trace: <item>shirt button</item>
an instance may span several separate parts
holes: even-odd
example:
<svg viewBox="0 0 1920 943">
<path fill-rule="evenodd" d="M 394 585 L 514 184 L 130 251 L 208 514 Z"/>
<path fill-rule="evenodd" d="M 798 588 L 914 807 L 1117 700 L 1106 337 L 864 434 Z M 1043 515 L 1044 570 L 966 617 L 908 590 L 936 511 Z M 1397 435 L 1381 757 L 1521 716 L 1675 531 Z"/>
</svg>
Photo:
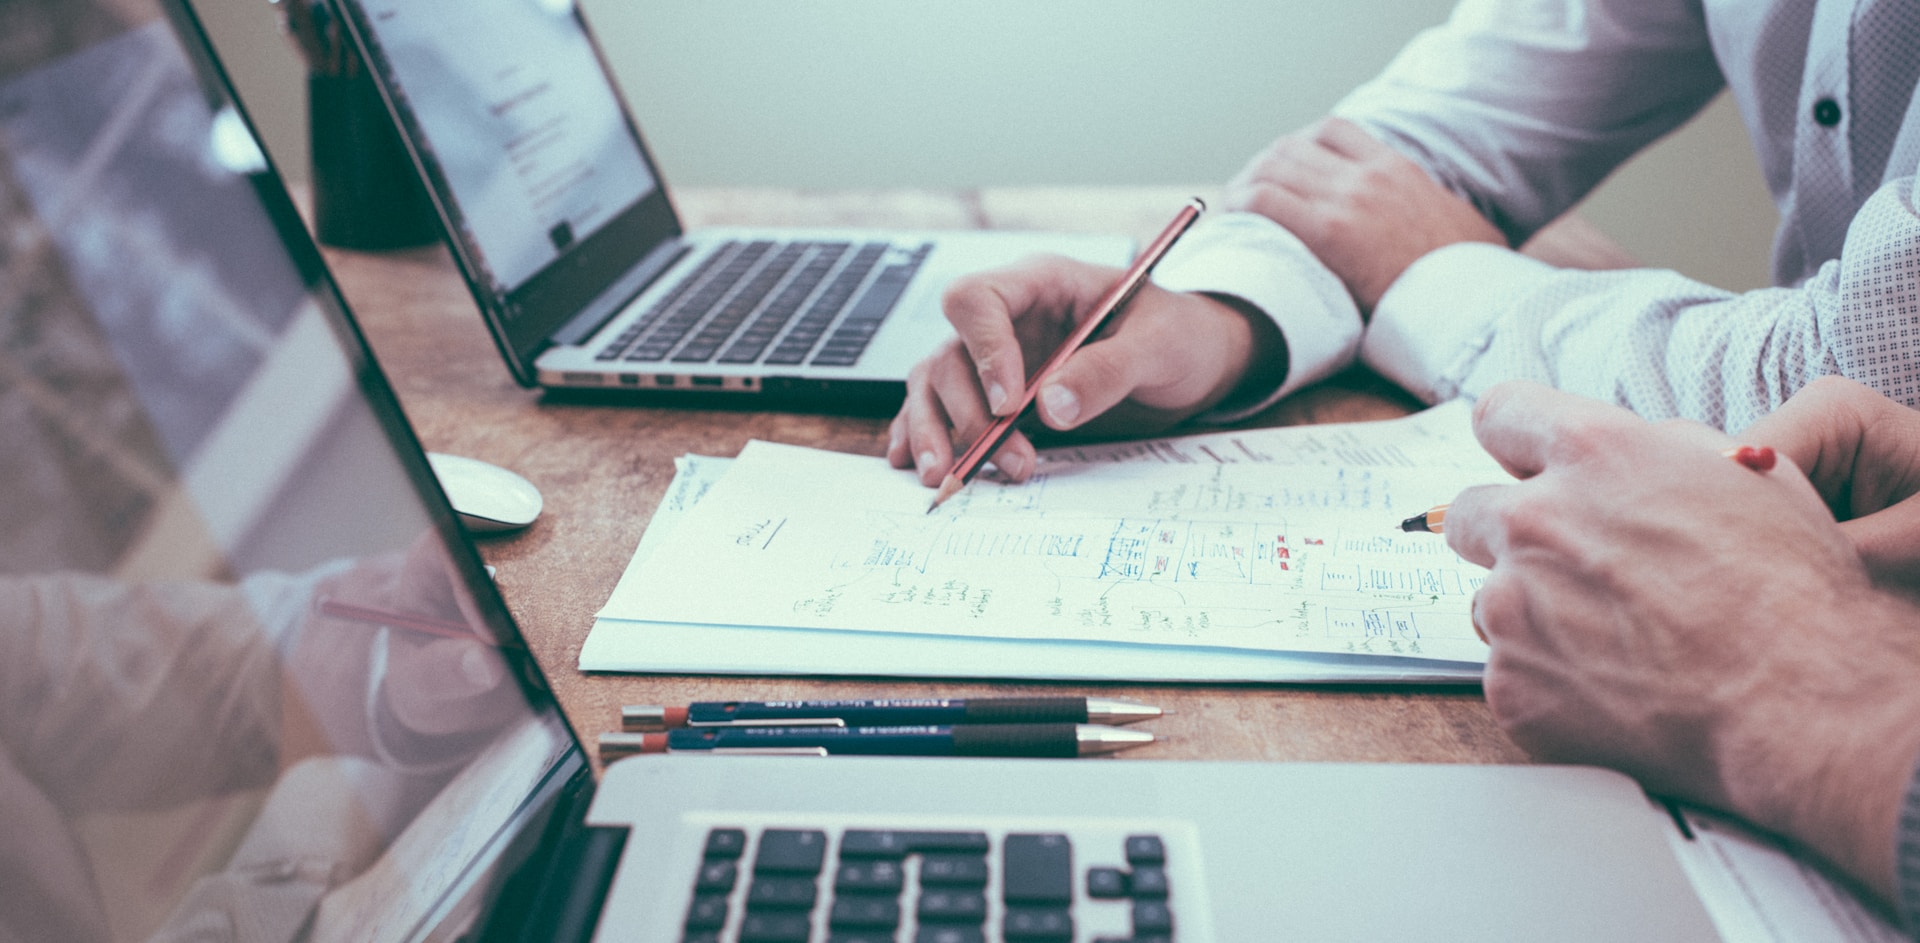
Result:
<svg viewBox="0 0 1920 943">
<path fill-rule="evenodd" d="M 1835 126 L 1841 121 L 1842 113 L 1839 105 L 1833 98 L 1821 98 L 1815 103 L 1812 113 L 1813 118 L 1820 126 L 1830 128 Z"/>
</svg>

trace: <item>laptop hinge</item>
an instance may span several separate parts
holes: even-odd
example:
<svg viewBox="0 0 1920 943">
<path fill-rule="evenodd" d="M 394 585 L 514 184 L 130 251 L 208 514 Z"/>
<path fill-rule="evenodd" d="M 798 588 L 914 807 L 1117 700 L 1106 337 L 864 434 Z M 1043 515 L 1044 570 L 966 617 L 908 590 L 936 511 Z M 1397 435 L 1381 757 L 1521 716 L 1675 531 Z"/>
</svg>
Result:
<svg viewBox="0 0 1920 943">
<path fill-rule="evenodd" d="M 521 935 L 522 940 L 585 943 L 593 937 L 603 904 L 629 834 L 629 829 L 580 825 L 577 834 L 569 836 L 570 847 L 562 853 L 561 867 L 549 873 L 553 879 L 546 882 Z"/>
<path fill-rule="evenodd" d="M 481 933 L 476 938 L 481 943 L 586 943 L 592 936 L 630 830 L 626 828 L 589 826 L 583 820 L 592 795 L 591 776 L 585 776 L 559 799 L 540 841 L 542 850 L 523 862 L 495 900 Z"/>
<path fill-rule="evenodd" d="M 681 239 L 675 238 L 663 243 L 647 254 L 643 259 L 551 335 L 552 343 L 567 346 L 576 346 L 590 338 L 623 310 L 656 280 L 691 251 L 691 247 Z"/>
</svg>

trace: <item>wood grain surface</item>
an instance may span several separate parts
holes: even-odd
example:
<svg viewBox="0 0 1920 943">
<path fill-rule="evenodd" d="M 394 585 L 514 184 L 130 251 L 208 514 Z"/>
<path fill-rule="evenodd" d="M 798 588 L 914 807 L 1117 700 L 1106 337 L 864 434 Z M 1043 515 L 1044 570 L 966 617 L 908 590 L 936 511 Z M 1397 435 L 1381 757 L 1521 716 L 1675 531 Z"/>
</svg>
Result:
<svg viewBox="0 0 1920 943">
<path fill-rule="evenodd" d="M 1173 712 L 1147 726 L 1164 740 L 1125 755 L 1140 758 L 1458 762 L 1522 762 L 1526 758 L 1495 726 L 1476 687 L 989 683 L 817 678 L 583 674 L 575 668 L 580 647 L 673 475 L 673 458 L 686 452 L 729 457 L 754 438 L 874 456 L 885 450 L 886 418 L 718 409 L 664 408 L 560 401 L 517 386 L 507 373 L 446 251 L 437 248 L 380 254 L 327 250 L 327 259 L 427 448 L 470 456 L 515 469 L 542 489 L 547 508 L 528 531 L 479 543 L 514 614 L 584 741 L 617 727 L 622 703 L 675 704 L 700 699 L 1080 693 L 1139 698 Z M 1145 241 L 1194 190 L 1174 188 L 1049 188 L 938 192 L 684 191 L 676 199 L 688 224 L 876 225 L 952 228 L 1046 228 L 1127 233 Z M 1364 372 L 1351 371 L 1279 405 L 1246 425 L 1371 420 L 1402 415 L 1418 405 L 1394 387 Z M 1581 255 L 1615 264 L 1598 234 L 1578 230 L 1562 260 Z"/>
</svg>

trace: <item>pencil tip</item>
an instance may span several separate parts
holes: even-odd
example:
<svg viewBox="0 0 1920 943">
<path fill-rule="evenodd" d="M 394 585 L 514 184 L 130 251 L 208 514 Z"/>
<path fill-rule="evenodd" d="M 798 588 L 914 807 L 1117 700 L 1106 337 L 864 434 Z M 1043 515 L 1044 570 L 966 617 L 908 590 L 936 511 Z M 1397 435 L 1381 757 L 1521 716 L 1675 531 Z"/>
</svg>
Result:
<svg viewBox="0 0 1920 943">
<path fill-rule="evenodd" d="M 929 515 L 964 486 L 964 481 L 952 475 L 948 475 L 941 484 L 928 510 Z"/>
<path fill-rule="evenodd" d="M 1426 514 L 1422 513 L 1401 521 L 1400 528 L 1403 532 L 1425 532 L 1429 529 L 1427 523 Z"/>
</svg>

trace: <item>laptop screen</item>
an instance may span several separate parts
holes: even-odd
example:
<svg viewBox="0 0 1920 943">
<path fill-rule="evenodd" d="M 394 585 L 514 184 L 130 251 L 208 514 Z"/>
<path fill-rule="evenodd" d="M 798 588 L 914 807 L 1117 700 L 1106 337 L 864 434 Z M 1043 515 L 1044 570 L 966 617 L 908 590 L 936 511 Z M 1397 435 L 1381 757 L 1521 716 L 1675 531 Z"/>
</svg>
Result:
<svg viewBox="0 0 1920 943">
<path fill-rule="evenodd" d="M 645 286 L 635 278 L 642 260 L 681 231 L 664 188 L 573 0 L 335 0 L 386 100 L 440 214 L 452 249 L 517 378 L 531 383 L 531 360 L 568 324 L 597 325 Z"/>
<path fill-rule="evenodd" d="M 0 0 L 0 772 L 0 939 L 87 941 L 207 938 L 255 941 L 412 939 L 441 927 L 529 811 L 529 797 L 580 764 L 580 753 L 471 549 L 465 545 L 410 433 L 184 10 L 149 0 Z"/>
<path fill-rule="evenodd" d="M 565 0 L 367 0 L 360 6 L 396 88 L 401 90 L 449 190 L 462 208 L 463 235 L 474 245 L 496 291 L 508 293 L 651 192 L 657 185 L 571 4 Z"/>
</svg>

